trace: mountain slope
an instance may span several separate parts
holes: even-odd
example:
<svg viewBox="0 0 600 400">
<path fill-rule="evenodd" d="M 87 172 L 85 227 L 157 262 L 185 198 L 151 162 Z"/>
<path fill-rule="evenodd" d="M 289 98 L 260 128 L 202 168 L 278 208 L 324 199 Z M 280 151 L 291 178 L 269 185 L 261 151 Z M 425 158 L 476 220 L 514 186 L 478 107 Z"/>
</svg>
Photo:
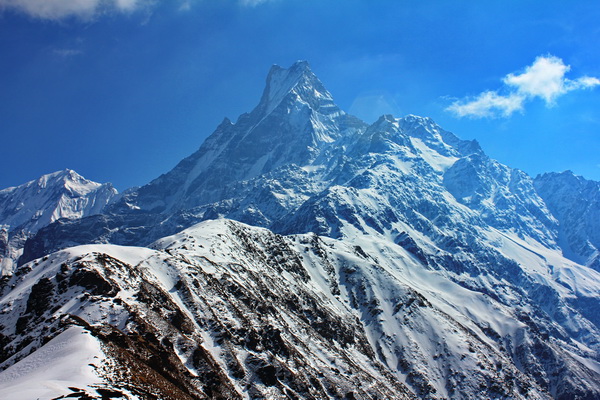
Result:
<svg viewBox="0 0 600 400">
<path fill-rule="evenodd" d="M 369 210 L 368 223 L 382 227 L 401 219 L 428 237 L 432 232 L 443 241 L 452 241 L 438 229 L 444 224 L 461 223 L 460 230 L 470 230 L 473 223 L 481 227 L 491 226 L 531 238 L 553 248 L 558 246 L 557 222 L 537 193 L 531 178 L 486 156 L 476 142 L 462 140 L 438 126 L 431 119 L 413 116 L 397 119 L 388 115 L 369 126 L 342 112 L 305 62 L 298 62 L 287 70 L 276 66 L 271 69 L 261 101 L 251 113 L 242 115 L 235 124 L 225 120 L 196 152 L 181 162 L 171 171 L 139 189 L 130 191 L 108 209 L 105 217 L 79 223 L 64 223 L 48 228 L 29 244 L 24 262 L 69 245 L 96 242 L 144 245 L 205 219 L 226 217 L 254 225 L 268 227 L 279 233 L 299 233 L 312 231 L 335 236 L 336 222 L 308 208 L 337 203 L 340 198 L 331 199 L 328 193 L 352 188 L 375 193 L 387 209 Z M 122 231 L 140 232 L 137 242 L 130 234 L 123 238 Z M 78 241 L 78 230 L 85 231 L 85 241 Z M 341 216 L 332 210 L 333 220 Z M 463 205 L 475 212 L 470 214 Z"/>
<path fill-rule="evenodd" d="M 569 171 L 561 173 L 546 173 L 535 178 L 535 185 L 536 189 L 560 224 L 558 232 L 559 238 L 564 254 L 569 258 L 600 271 L 600 183 L 588 180 L 575 175 Z"/>
<path fill-rule="evenodd" d="M 14 290 L 0 301 L 3 349 L 2 366 L 10 365 L 68 326 L 80 325 L 98 339 L 114 366 L 97 372 L 106 388 L 113 390 L 141 391 L 137 377 L 124 373 L 130 356 L 139 353 L 136 367 L 180 384 L 189 398 L 219 397 L 318 398 L 397 398 L 411 398 L 408 388 L 420 398 L 568 398 L 575 393 L 594 397 L 599 394 L 598 329 L 574 310 L 564 310 L 575 294 L 599 301 L 592 282 L 600 280 L 597 273 L 574 264 L 568 265 L 556 250 L 531 249 L 516 239 L 507 239 L 497 249 L 519 261 L 533 257 L 523 269 L 539 264 L 539 284 L 544 278 L 549 289 L 559 292 L 554 303 L 520 296 L 520 288 L 498 280 L 489 272 L 472 279 L 502 285 L 492 296 L 464 287 L 448 271 L 427 267 L 408 249 L 378 236 L 356 236 L 348 240 L 337 240 L 309 234 L 283 237 L 266 230 L 227 220 L 207 221 L 153 244 L 151 249 L 96 245 L 71 248 L 24 266 L 20 275 L 13 278 Z M 576 339 L 557 323 L 557 312 L 587 334 Z M 543 273 L 542 266 L 563 261 L 562 268 Z M 164 360 L 153 364 L 152 356 Z"/>
</svg>

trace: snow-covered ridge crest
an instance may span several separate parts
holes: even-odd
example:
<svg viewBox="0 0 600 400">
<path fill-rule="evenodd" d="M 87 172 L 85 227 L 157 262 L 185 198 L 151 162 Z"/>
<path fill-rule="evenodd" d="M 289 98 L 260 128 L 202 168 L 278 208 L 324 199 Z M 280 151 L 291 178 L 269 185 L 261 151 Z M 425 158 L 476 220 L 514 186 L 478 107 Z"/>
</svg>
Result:
<svg viewBox="0 0 600 400">
<path fill-rule="evenodd" d="M 206 222 L 153 244 L 154 249 L 108 245 L 92 245 L 73 247 L 25 265 L 22 274 L 12 278 L 13 291 L 0 299 L 0 341 L 12 344 L 0 357 L 0 369 L 27 359 L 27 354 L 42 345 L 45 337 L 59 334 L 66 326 L 81 325 L 101 343 L 109 366 L 96 369 L 102 379 L 98 386 L 138 393 L 142 389 L 161 394 L 160 399 L 246 398 L 352 398 L 352 393 L 360 398 L 414 399 L 406 387 L 394 378 L 374 355 L 358 320 L 347 308 L 315 286 L 310 274 L 290 241 L 271 232 L 232 221 L 219 220 Z M 179 391 L 184 394 L 165 396 L 165 388 Z M 4 376 L 0 372 L 0 395 Z M 78 387 L 89 385 L 83 378 Z M 158 374 L 154 380 L 146 378 Z"/>
</svg>

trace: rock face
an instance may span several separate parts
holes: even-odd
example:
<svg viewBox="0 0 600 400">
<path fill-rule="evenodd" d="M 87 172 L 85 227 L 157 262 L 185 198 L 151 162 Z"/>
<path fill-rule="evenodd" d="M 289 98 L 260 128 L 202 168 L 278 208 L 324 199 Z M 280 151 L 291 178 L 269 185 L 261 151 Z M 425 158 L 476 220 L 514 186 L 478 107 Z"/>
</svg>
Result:
<svg viewBox="0 0 600 400">
<path fill-rule="evenodd" d="M 370 126 L 340 110 L 304 61 L 287 68 L 272 67 L 259 106 L 233 123 L 226 119 L 196 152 L 160 177 L 111 201 L 100 214 L 56 221 L 27 238 L 17 271 L 3 280 L 5 295 L 0 301 L 0 339 L 4 353 L 0 360 L 0 398 L 3 380 L 49 341 L 79 326 L 100 349 L 108 367 L 93 370 L 98 383 L 76 385 L 87 397 L 100 396 L 95 388 L 117 391 L 132 398 L 222 398 L 417 398 L 563 399 L 600 397 L 600 279 L 598 269 L 600 184 L 565 173 L 532 177 L 489 158 L 475 141 L 462 140 L 427 118 L 410 115 L 400 119 L 386 114 Z M 0 237 L 0 251 L 10 240 L 7 230 Z M 140 377 L 127 371 L 143 371 Z"/>
</svg>

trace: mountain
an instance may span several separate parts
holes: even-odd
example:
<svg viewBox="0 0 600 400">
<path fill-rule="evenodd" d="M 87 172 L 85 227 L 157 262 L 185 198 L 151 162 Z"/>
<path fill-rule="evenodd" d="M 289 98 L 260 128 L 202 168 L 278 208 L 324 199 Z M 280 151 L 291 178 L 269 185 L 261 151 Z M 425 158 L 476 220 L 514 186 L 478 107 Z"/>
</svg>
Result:
<svg viewBox="0 0 600 400">
<path fill-rule="evenodd" d="M 62 218 L 73 220 L 100 213 L 109 202 L 117 195 L 117 191 L 109 184 L 101 184 L 87 180 L 72 170 L 68 169 L 45 175 L 19 186 L 0 190 L 0 257 L 0 263 L 2 267 L 2 276 L 12 271 L 12 261 L 18 258 L 18 253 L 27 237 L 35 233 L 40 229 Z"/>
<path fill-rule="evenodd" d="M 5 281 L 0 306 L 0 397 L 22 393 L 30 380 L 66 379 L 39 356 L 52 353 L 52 360 L 70 370 L 79 362 L 56 350 L 68 342 L 80 359 L 97 360 L 66 384 L 34 395 L 66 396 L 72 386 L 74 398 L 99 398 L 110 393 L 134 398 L 271 398 L 592 399 L 600 397 L 600 273 L 596 270 L 599 184 L 567 173 L 532 177 L 488 157 L 476 141 L 463 140 L 426 117 L 384 115 L 371 126 L 341 111 L 305 61 L 288 68 L 272 67 L 257 108 L 233 122 L 225 120 L 194 154 L 160 177 L 109 202 L 101 214 L 56 220 L 26 239 L 18 268 Z"/>
<path fill-rule="evenodd" d="M 194 154 L 180 162 L 173 170 L 126 196 L 115 207 L 134 208 L 152 212 L 172 212 L 222 200 L 240 181 L 248 181 L 282 167 L 309 164 L 328 151 L 333 152 L 342 139 L 365 127 L 363 122 L 345 113 L 334 104 L 331 95 L 310 69 L 306 62 L 298 62 L 289 69 L 274 66 L 269 72 L 264 92 L 258 105 L 251 113 L 241 115 L 235 124 L 226 119 Z"/>
</svg>

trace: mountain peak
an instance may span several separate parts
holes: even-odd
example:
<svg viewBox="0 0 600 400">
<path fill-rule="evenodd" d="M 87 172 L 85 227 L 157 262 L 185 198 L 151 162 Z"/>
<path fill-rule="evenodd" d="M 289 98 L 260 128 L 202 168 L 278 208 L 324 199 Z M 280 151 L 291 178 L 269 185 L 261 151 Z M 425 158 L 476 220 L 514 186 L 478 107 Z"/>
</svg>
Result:
<svg viewBox="0 0 600 400">
<path fill-rule="evenodd" d="M 312 72 L 310 68 L 310 64 L 305 60 L 297 60 L 288 70 L 301 72 L 303 73 L 306 72 Z"/>
<path fill-rule="evenodd" d="M 68 181 L 75 181 L 86 180 L 85 178 L 72 169 L 66 168 L 66 169 L 58 171 L 55 172 L 47 175 L 42 176 L 41 178 L 55 178 L 55 179 L 67 182 Z"/>
<path fill-rule="evenodd" d="M 272 66 L 267 77 L 265 89 L 258 107 L 262 115 L 266 116 L 276 109 L 286 99 L 293 101 L 298 101 L 308 104 L 310 108 L 317 110 L 324 107 L 335 107 L 332 96 L 312 71 L 307 61 L 297 61 L 289 68 L 284 68 L 278 65 Z"/>
<path fill-rule="evenodd" d="M 260 105 L 233 123 L 226 118 L 197 151 L 146 186 L 131 191 L 113 201 L 107 187 L 88 181 L 71 170 L 59 171 L 24 185 L 0 192 L 0 248 L 0 322 L 0 382 L 9 381 L 16 372 L 22 388 L 51 381 L 37 361 L 48 358 L 48 369 L 57 370 L 56 359 L 74 369 L 93 363 L 106 381 L 87 379 L 100 396 L 116 381 L 128 393 L 148 391 L 161 398 L 186 396 L 190 398 L 503 398 L 507 399 L 600 398 L 600 225 L 600 183 L 578 179 L 570 172 L 535 180 L 488 157 L 475 141 L 462 140 L 426 118 L 410 115 L 400 119 L 385 114 L 370 126 L 340 110 L 305 61 L 286 68 L 272 67 Z M 82 324 L 97 340 L 94 348 L 120 350 L 86 356 L 76 348 L 56 345 L 71 340 L 62 335 L 70 323 Z M 69 394 L 31 395 L 26 398 L 64 398 Z M 4 384 L 0 384 L 0 398 L 13 398 Z M 83 393 L 83 384 L 68 380 L 70 385 Z M 404 397 L 404 385 L 415 393 Z"/>
<path fill-rule="evenodd" d="M 66 169 L 43 175 L 41 177 L 34 181 L 37 185 L 39 187 L 43 189 L 48 188 L 54 188 L 54 190 L 60 190 L 64 189 L 77 195 L 85 195 L 98 189 L 102 184 L 89 180 L 84 177 L 73 170 L 68 168 Z"/>
<path fill-rule="evenodd" d="M 312 71 L 308 62 L 303 60 L 298 60 L 287 69 L 276 64 L 272 65 L 267 77 L 267 84 L 271 81 L 274 75 L 281 74 L 285 74 L 296 77 L 301 77 L 302 75 L 309 74 L 314 75 Z"/>
</svg>

